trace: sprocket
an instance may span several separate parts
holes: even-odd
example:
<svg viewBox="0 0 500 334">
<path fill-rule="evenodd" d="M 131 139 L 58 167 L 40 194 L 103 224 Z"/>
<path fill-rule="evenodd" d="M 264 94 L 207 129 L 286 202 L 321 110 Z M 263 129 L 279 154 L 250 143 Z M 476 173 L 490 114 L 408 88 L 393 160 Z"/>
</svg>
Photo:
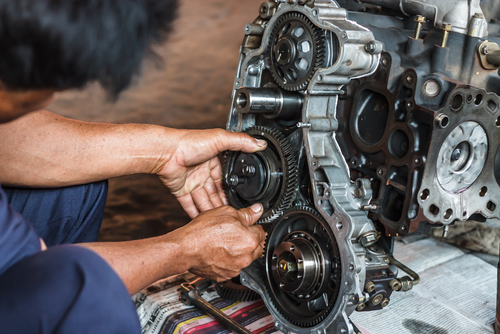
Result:
<svg viewBox="0 0 500 334">
<path fill-rule="evenodd" d="M 316 26 L 303 14 L 296 12 L 290 12 L 281 16 L 277 21 L 273 27 L 269 41 L 269 48 L 271 55 L 271 71 L 274 78 L 278 85 L 286 90 L 293 91 L 298 91 L 306 88 L 316 71 L 324 65 L 325 61 L 326 45 L 325 32 Z"/>
<path fill-rule="evenodd" d="M 278 130 L 260 126 L 255 126 L 245 131 L 248 135 L 267 141 L 268 147 L 263 151 L 253 153 L 233 152 L 226 153 L 223 171 L 224 183 L 226 195 L 230 205 L 238 209 L 248 207 L 255 203 L 261 203 L 264 207 L 264 212 L 258 223 L 269 223 L 280 216 L 282 212 L 290 207 L 296 194 L 298 183 L 298 167 L 296 154 L 289 142 Z"/>
<path fill-rule="evenodd" d="M 291 208 L 273 223 L 266 240 L 265 259 L 267 276 L 264 292 L 280 314 L 291 323 L 300 327 L 312 327 L 320 323 L 326 318 L 333 308 L 339 295 L 341 280 L 341 264 L 338 245 L 334 235 L 326 222 L 318 212 L 310 207 L 301 206 Z"/>
</svg>

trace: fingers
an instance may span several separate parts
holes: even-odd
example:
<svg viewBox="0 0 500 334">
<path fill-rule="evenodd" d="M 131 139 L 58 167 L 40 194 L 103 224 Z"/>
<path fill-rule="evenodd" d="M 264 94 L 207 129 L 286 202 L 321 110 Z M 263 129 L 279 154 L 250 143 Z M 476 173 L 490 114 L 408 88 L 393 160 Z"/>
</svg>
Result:
<svg viewBox="0 0 500 334">
<path fill-rule="evenodd" d="M 263 212 L 263 207 L 260 203 L 256 203 L 250 207 L 238 210 L 238 215 L 242 224 L 246 225 L 247 226 L 251 226 L 255 224 L 261 216 Z"/>
<path fill-rule="evenodd" d="M 209 165 L 210 167 L 210 174 L 212 181 L 213 181 L 217 191 L 219 197 L 223 205 L 228 205 L 228 203 L 224 192 L 222 174 L 222 167 L 220 161 L 217 157 L 216 157 L 211 160 Z"/>
<path fill-rule="evenodd" d="M 192 219 L 196 218 L 199 214 L 200 213 L 195 205 L 192 196 L 191 198 L 191 194 L 188 194 L 177 198 L 179 202 L 191 219 Z"/>
<path fill-rule="evenodd" d="M 214 206 L 210 197 L 207 191 L 204 186 L 199 188 L 192 191 L 191 193 L 194 203 L 199 211 L 201 212 L 210 210 L 214 208 Z"/>
<path fill-rule="evenodd" d="M 264 150 L 267 146 L 267 142 L 263 140 L 259 140 L 249 135 L 244 133 L 224 131 L 220 131 L 217 137 L 218 142 L 217 145 L 220 153 L 227 150 L 234 151 L 242 151 L 248 153 L 252 153 L 258 151 Z"/>
<path fill-rule="evenodd" d="M 205 189 L 207 193 L 214 208 L 216 208 L 224 205 L 214 181 L 211 177 L 206 182 L 204 186 Z"/>
<path fill-rule="evenodd" d="M 264 248 L 262 244 L 261 244 L 253 251 L 252 256 L 252 261 L 256 260 L 256 259 L 260 258 L 264 251 Z"/>
</svg>

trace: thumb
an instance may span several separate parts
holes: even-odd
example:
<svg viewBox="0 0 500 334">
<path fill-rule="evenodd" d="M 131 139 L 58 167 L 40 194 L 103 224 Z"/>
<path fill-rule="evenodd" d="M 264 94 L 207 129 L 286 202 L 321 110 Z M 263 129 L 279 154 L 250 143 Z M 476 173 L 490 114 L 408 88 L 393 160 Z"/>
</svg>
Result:
<svg viewBox="0 0 500 334">
<path fill-rule="evenodd" d="M 238 214 L 240 218 L 241 223 L 247 226 L 251 226 L 255 224 L 259 219 L 261 216 L 263 212 L 263 208 L 262 204 L 256 203 L 250 207 L 238 210 Z"/>
<path fill-rule="evenodd" d="M 220 133 L 219 138 L 219 151 L 223 151 L 227 150 L 234 151 L 242 151 L 246 153 L 252 153 L 258 151 L 264 150 L 267 146 L 267 142 L 264 140 L 257 139 L 247 134 L 235 132 L 224 131 Z"/>
</svg>

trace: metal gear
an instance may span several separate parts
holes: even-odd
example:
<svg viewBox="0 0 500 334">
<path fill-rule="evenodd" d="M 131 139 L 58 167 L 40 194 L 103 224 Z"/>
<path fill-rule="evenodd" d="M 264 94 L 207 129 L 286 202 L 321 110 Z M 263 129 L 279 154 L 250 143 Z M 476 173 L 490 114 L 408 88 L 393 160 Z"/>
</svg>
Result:
<svg viewBox="0 0 500 334">
<path fill-rule="evenodd" d="M 217 283 L 216 288 L 217 292 L 222 299 L 236 301 L 244 302 L 249 301 L 253 301 L 261 299 L 260 295 L 247 287 L 241 284 L 239 276 L 229 280 L 221 283 Z"/>
<path fill-rule="evenodd" d="M 230 205 L 238 209 L 248 207 L 255 203 L 261 203 L 264 207 L 264 212 L 258 223 L 269 223 L 280 216 L 282 212 L 290 207 L 294 199 L 298 183 L 298 169 L 296 155 L 289 142 L 278 130 L 260 126 L 255 126 L 245 131 L 248 135 L 267 141 L 268 147 L 263 151 L 250 154 L 241 152 L 230 152 L 226 153 L 223 171 L 224 183 L 226 195 Z"/>
<path fill-rule="evenodd" d="M 323 66 L 325 61 L 326 46 L 325 32 L 321 29 L 313 24 L 305 15 L 297 12 L 290 12 L 281 16 L 274 25 L 269 41 L 269 47 L 271 55 L 271 71 L 274 78 L 280 87 L 286 90 L 293 91 L 298 91 L 306 88 L 316 71 Z"/>
<path fill-rule="evenodd" d="M 268 233 L 265 252 L 266 276 L 264 292 L 282 316 L 291 323 L 300 327 L 312 327 L 320 323 L 326 318 L 333 308 L 339 295 L 341 283 L 341 264 L 338 245 L 336 239 L 327 223 L 317 211 L 309 207 L 294 207 L 285 212 L 282 217 L 275 221 Z"/>
</svg>

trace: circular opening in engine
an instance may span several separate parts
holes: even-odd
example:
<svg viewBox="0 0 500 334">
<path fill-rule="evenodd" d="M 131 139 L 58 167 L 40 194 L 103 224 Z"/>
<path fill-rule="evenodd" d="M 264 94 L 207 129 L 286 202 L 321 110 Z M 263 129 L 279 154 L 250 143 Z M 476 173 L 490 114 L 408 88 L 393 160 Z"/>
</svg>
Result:
<svg viewBox="0 0 500 334">
<path fill-rule="evenodd" d="M 236 102 L 237 104 L 240 108 L 244 108 L 246 107 L 248 102 L 248 98 L 246 94 L 242 92 L 238 95 Z"/>
<path fill-rule="evenodd" d="M 463 141 L 457 145 L 453 150 L 451 154 L 450 160 L 451 168 L 454 172 L 461 172 L 465 171 L 472 162 L 473 159 L 472 148 L 471 144 L 467 141 Z"/>
<path fill-rule="evenodd" d="M 487 194 L 488 188 L 485 186 L 483 186 L 480 190 L 479 194 L 482 198 L 483 197 Z"/>
<path fill-rule="evenodd" d="M 467 103 L 471 103 L 473 99 L 473 98 L 472 94 L 469 94 L 466 99 Z"/>
<path fill-rule="evenodd" d="M 440 210 L 439 209 L 436 205 L 432 204 L 429 208 L 430 213 L 435 216 L 437 216 L 438 215 Z"/>
<path fill-rule="evenodd" d="M 436 119 L 438 127 L 445 129 L 449 124 L 449 117 L 445 115 L 441 114 Z"/>
<path fill-rule="evenodd" d="M 462 107 L 463 103 L 463 95 L 459 94 L 458 94 L 454 96 L 451 102 L 451 107 L 453 111 L 457 111 Z"/>
<path fill-rule="evenodd" d="M 453 214 L 453 210 L 452 209 L 448 209 L 448 211 L 447 209 L 444 215 L 444 217 L 446 220 L 450 219 Z"/>
<path fill-rule="evenodd" d="M 403 158 L 406 154 L 408 152 L 409 146 L 409 139 L 407 135 L 404 131 L 400 130 L 395 130 L 391 135 L 389 141 L 389 150 L 392 155 L 397 158 Z"/>
<path fill-rule="evenodd" d="M 482 94 L 478 94 L 475 99 L 474 102 L 475 105 L 478 106 L 482 103 L 483 99 L 483 95 Z"/>
<path fill-rule="evenodd" d="M 424 189 L 426 190 L 423 190 L 420 196 L 421 200 L 425 201 L 429 196 L 430 195 L 430 191 L 428 189 Z"/>
<path fill-rule="evenodd" d="M 488 211 L 493 212 L 496 210 L 496 204 L 494 202 L 490 201 L 488 202 L 486 207 Z"/>
</svg>

